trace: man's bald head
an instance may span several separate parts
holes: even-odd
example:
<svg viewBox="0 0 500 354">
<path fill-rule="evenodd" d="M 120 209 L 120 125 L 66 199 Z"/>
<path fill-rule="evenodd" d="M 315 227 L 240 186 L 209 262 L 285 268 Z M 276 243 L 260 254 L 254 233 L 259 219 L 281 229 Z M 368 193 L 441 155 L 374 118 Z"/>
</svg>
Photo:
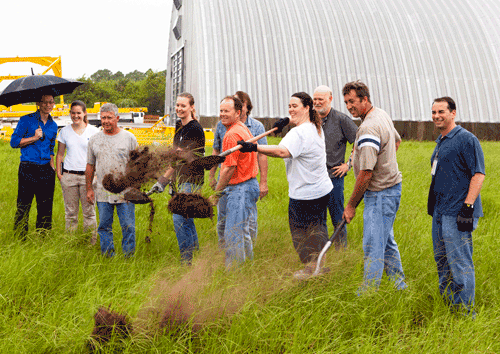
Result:
<svg viewBox="0 0 500 354">
<path fill-rule="evenodd" d="M 333 99 L 333 94 L 332 89 L 325 85 L 320 85 L 315 89 L 314 93 L 328 93 Z"/>
</svg>

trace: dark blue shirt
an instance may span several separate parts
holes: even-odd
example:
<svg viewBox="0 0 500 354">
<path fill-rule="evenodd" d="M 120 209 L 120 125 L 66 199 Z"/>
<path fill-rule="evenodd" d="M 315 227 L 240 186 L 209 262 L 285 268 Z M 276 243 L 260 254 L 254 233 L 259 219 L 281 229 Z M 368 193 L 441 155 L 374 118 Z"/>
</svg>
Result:
<svg viewBox="0 0 500 354">
<path fill-rule="evenodd" d="M 436 141 L 437 145 L 431 157 L 431 167 L 435 158 L 437 158 L 437 167 L 434 177 L 434 188 L 429 192 L 434 194 L 435 200 L 434 211 L 442 215 L 457 216 L 467 196 L 470 184 L 471 178 L 477 173 L 485 174 L 484 156 L 478 139 L 472 133 L 457 125 L 453 130 L 443 137 L 440 135 Z M 481 199 L 479 195 L 474 204 L 474 217 L 479 217 L 483 216 Z"/>
<path fill-rule="evenodd" d="M 34 136 L 37 128 L 41 127 L 44 134 L 43 140 L 42 138 L 33 143 L 21 148 L 21 162 L 29 162 L 41 165 L 49 163 L 54 152 L 55 141 L 58 129 L 57 124 L 55 123 L 50 115 L 49 116 L 46 124 L 43 123 L 41 119 L 40 113 L 38 110 L 35 112 L 21 117 L 14 132 L 11 137 L 10 144 L 12 148 L 19 148 L 20 143 L 22 138 L 29 138 Z"/>
</svg>

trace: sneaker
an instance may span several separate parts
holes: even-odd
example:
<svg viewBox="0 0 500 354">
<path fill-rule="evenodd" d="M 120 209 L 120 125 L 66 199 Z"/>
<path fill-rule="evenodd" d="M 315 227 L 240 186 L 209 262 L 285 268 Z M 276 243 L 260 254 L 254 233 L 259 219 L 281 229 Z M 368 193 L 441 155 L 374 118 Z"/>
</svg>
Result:
<svg viewBox="0 0 500 354">
<path fill-rule="evenodd" d="M 304 280 L 309 278 L 313 276 L 315 269 L 315 268 L 307 266 L 306 267 L 294 273 L 294 278 L 300 280 Z M 324 267 L 322 268 L 321 268 L 317 275 L 322 275 L 327 273 L 331 271 L 329 267 Z"/>
</svg>

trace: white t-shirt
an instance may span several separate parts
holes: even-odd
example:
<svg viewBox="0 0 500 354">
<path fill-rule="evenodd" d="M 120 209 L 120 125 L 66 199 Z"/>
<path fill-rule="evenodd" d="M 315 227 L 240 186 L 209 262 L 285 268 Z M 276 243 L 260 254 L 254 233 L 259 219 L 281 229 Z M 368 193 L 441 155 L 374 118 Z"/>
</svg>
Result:
<svg viewBox="0 0 500 354">
<path fill-rule="evenodd" d="M 333 185 L 328 175 L 326 163 L 326 156 L 324 132 L 321 128 L 321 136 L 319 136 L 316 127 L 313 123 L 304 123 L 291 129 L 281 141 L 279 145 L 288 149 L 293 158 L 285 158 L 286 173 L 289 186 L 289 197 L 293 199 L 304 200 L 311 200 L 320 198 L 326 195 L 333 189 Z"/>
<path fill-rule="evenodd" d="M 90 137 L 100 131 L 98 128 L 88 123 L 87 126 L 82 134 L 78 135 L 74 130 L 71 125 L 62 128 L 57 137 L 57 141 L 66 145 L 66 155 L 64 159 L 64 167 L 66 170 L 79 171 L 85 171 L 87 162 L 87 148 Z"/>
</svg>

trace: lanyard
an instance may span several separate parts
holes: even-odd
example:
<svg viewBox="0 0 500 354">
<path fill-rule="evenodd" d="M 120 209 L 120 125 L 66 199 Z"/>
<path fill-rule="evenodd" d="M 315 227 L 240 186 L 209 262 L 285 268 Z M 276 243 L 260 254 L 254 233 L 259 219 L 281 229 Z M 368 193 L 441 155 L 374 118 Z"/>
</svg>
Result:
<svg viewBox="0 0 500 354">
<path fill-rule="evenodd" d="M 432 163 L 431 174 L 434 177 L 436 173 L 437 168 L 439 151 L 440 151 L 443 140 L 447 137 L 442 137 L 439 142 L 437 148 L 436 154 L 434 158 Z"/>
</svg>

